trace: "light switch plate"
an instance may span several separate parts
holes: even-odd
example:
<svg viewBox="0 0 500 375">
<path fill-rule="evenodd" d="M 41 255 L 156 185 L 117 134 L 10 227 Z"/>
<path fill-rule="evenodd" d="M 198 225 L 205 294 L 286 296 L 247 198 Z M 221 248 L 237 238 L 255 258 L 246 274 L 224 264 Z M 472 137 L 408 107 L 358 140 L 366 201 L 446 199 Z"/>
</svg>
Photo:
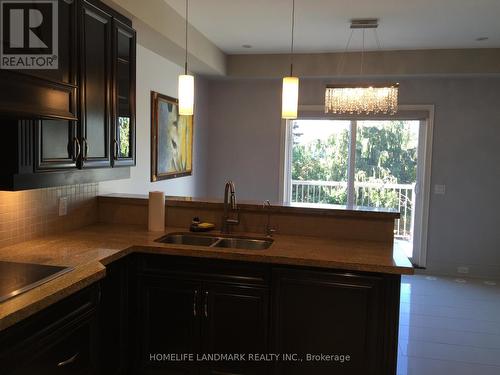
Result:
<svg viewBox="0 0 500 375">
<path fill-rule="evenodd" d="M 67 197 L 60 197 L 59 199 L 58 212 L 59 216 L 63 216 L 67 215 Z"/>
<path fill-rule="evenodd" d="M 444 185 L 440 185 L 436 184 L 438 185 L 434 185 L 434 193 L 437 194 L 444 195 L 446 191 L 446 186 Z"/>
</svg>

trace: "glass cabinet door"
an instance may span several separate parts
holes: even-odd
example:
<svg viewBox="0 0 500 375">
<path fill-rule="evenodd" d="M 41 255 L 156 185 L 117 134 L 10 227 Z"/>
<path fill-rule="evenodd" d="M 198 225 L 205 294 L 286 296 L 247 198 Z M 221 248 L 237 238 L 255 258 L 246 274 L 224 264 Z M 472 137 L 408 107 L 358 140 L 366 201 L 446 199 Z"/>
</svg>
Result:
<svg viewBox="0 0 500 375">
<path fill-rule="evenodd" d="M 135 165 L 135 61 L 136 53 L 135 49 L 136 39 L 135 31 L 128 26 L 116 20 L 114 22 L 114 54 L 114 120 L 114 127 L 112 143 L 113 155 L 113 166 L 126 166 Z"/>
</svg>

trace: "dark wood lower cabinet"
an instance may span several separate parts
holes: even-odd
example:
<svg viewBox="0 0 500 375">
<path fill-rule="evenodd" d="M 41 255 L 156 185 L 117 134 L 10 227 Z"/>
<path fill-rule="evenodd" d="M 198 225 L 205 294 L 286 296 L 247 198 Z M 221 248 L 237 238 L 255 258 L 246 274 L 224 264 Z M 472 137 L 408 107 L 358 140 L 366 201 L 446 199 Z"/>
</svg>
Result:
<svg viewBox="0 0 500 375">
<path fill-rule="evenodd" d="M 386 340 L 397 338 L 389 336 L 393 322 L 388 322 L 386 311 L 399 307 L 393 303 L 399 303 L 399 295 L 392 295 L 395 301 L 386 305 L 386 294 L 390 291 L 385 277 L 359 274 L 294 270 L 277 270 L 274 274 L 275 287 L 273 320 L 274 344 L 275 351 L 279 353 L 297 353 L 299 361 L 277 362 L 276 367 L 276 374 L 389 374 L 395 373 L 395 362 L 385 350 Z M 399 283 L 399 276 L 391 279 L 392 283 Z"/>
<path fill-rule="evenodd" d="M 96 336 L 97 318 L 91 315 L 77 322 L 76 322 L 60 331 L 55 332 L 54 335 L 40 341 L 40 345 L 35 351 L 27 354 L 33 358 L 26 359 L 18 366 L 12 374 L 21 375 L 31 375 L 36 374 L 45 375 L 77 375 L 96 374 L 96 344 L 94 339 Z"/>
<path fill-rule="evenodd" d="M 147 254 L 133 254 L 107 265 L 107 276 L 98 283 L 0 333 L 0 359 L 2 375 L 21 374 L 96 374 L 235 375 L 312 375 L 333 374 L 396 375 L 396 367 L 399 308 L 400 276 L 396 275 L 328 270 Z M 211 360 L 210 355 L 242 355 L 244 360 L 219 359 Z M 280 355 L 271 358 L 265 354 Z"/>
<path fill-rule="evenodd" d="M 279 266 L 142 254 L 139 256 L 138 271 L 136 339 L 139 346 L 133 374 L 208 374 L 212 375 L 277 374 L 352 374 L 383 375 L 396 374 L 396 369 L 400 275 L 393 275 Z M 246 360 L 197 361 L 201 356 L 208 355 L 243 354 Z M 178 361 L 183 354 L 193 354 L 191 361 Z M 268 358 L 255 356 L 275 353 L 281 357 Z"/>
<path fill-rule="evenodd" d="M 268 328 L 269 292 L 267 287 L 263 287 L 235 284 L 208 283 L 205 288 L 203 298 L 206 309 L 203 314 L 205 319 L 202 332 L 204 353 L 231 353 L 243 354 L 264 353 L 269 352 L 268 337 Z M 266 374 L 269 367 L 267 364 L 250 361 L 244 361 L 216 361 L 205 364 L 204 373 L 212 375 L 253 374 Z"/>
<path fill-rule="evenodd" d="M 264 275 L 268 267 L 231 262 L 199 260 L 194 259 L 184 260 L 174 257 L 170 258 L 171 264 L 161 264 L 169 258 L 144 255 L 139 269 L 138 290 L 139 297 L 137 326 L 139 349 L 134 374 L 211 374 L 215 375 L 256 374 L 265 374 L 268 366 L 248 361 L 214 360 L 209 355 L 220 354 L 268 352 L 268 345 L 269 309 L 269 285 L 264 284 Z M 193 356 L 184 359 L 180 356 L 188 354 Z M 165 354 L 175 356 L 168 358 L 161 358 Z"/>
<path fill-rule="evenodd" d="M 83 290 L 0 333 L 0 359 L 2 375 L 56 375 L 60 374 L 83 375 L 90 375 L 97 374 L 99 359 L 99 329 L 98 318 L 99 288 L 97 284 Z"/>
<path fill-rule="evenodd" d="M 127 374 L 130 362 L 130 347 L 132 343 L 130 341 L 130 307 L 131 300 L 129 299 L 130 291 L 129 285 L 131 281 L 129 274 L 131 276 L 132 258 L 126 257 L 109 264 L 106 268 L 106 276 L 101 282 L 101 287 L 102 293 L 99 318 L 100 318 L 100 374 L 105 375 L 120 375 Z"/>
<path fill-rule="evenodd" d="M 139 292 L 137 331 L 138 335 L 137 342 L 139 347 L 135 373 L 152 374 L 164 373 L 169 374 L 197 374 L 198 370 L 194 362 L 182 360 L 181 354 L 198 354 L 200 350 L 200 326 L 202 317 L 200 316 L 201 292 L 201 285 L 195 281 L 151 276 L 140 276 L 138 288 Z M 161 356 L 172 353 L 175 357 L 166 360 Z"/>
</svg>

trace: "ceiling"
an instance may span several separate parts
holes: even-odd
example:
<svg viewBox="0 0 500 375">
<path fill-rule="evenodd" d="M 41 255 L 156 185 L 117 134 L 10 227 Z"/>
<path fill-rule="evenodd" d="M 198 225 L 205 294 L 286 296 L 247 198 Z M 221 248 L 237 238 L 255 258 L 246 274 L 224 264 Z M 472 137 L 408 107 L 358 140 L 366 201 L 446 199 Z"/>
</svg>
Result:
<svg viewBox="0 0 500 375">
<path fill-rule="evenodd" d="M 295 46 L 297 52 L 318 52 L 343 51 L 350 33 L 349 22 L 351 18 L 380 18 L 378 33 L 383 50 L 454 48 L 500 48 L 500 0 L 300 0 L 296 0 Z M 189 22 L 227 54 L 250 53 L 287 53 L 290 47 L 290 24 L 292 0 L 189 0 Z M 185 12 L 185 0 L 163 0 L 183 16 Z M 366 30 L 366 50 L 377 50 L 377 44 L 372 31 Z M 350 48 L 360 50 L 362 43 L 362 31 L 355 31 Z M 482 37 L 489 37 L 484 41 L 475 41 Z M 253 48 L 244 48 L 243 45 L 251 45 Z"/>
</svg>

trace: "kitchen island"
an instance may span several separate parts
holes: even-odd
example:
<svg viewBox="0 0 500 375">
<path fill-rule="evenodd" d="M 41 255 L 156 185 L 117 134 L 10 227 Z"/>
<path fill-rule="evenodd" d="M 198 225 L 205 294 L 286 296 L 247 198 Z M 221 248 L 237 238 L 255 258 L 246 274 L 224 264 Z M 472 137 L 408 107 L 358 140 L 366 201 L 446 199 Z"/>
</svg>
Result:
<svg viewBox="0 0 500 375">
<path fill-rule="evenodd" d="M 110 197 L 100 223 L 71 232 L 49 236 L 1 249 L 0 260 L 71 266 L 74 270 L 58 278 L 0 304 L 0 344 L 4 337 L 12 338 L 17 327 L 37 318 L 46 310 L 62 303 L 76 294 L 98 285 L 101 336 L 94 339 L 107 347 L 106 356 L 88 356 L 96 362 L 92 371 L 111 372 L 115 366 L 137 373 L 170 373 L 249 374 L 282 373 L 394 374 L 396 367 L 400 274 L 413 274 L 413 268 L 407 258 L 388 241 L 357 238 L 333 238 L 329 236 L 275 234 L 272 246 L 264 250 L 249 250 L 159 243 L 154 241 L 165 233 L 148 233 L 143 223 L 132 224 L 111 222 L 122 216 L 124 221 L 131 219 L 129 215 L 115 215 L 124 208 L 109 209 Z M 159 360 L 154 355 L 169 353 L 186 354 L 275 354 L 283 357 L 269 361 L 189 361 Z M 187 231 L 184 225 L 164 228 L 166 233 Z M 244 236 L 263 237 L 261 231 L 236 233 Z M 286 216 L 274 222 L 286 231 Z M 139 200 L 133 201 L 134 209 L 145 206 Z M 178 224 L 167 218 L 167 225 Z"/>
</svg>

